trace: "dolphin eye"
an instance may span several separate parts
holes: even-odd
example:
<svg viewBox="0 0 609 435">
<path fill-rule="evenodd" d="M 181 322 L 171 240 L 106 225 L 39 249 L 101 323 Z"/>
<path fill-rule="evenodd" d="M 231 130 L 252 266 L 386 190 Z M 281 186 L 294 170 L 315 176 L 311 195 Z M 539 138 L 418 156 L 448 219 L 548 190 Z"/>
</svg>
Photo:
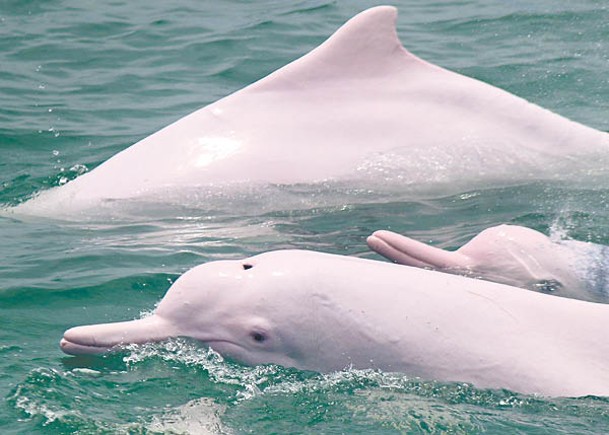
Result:
<svg viewBox="0 0 609 435">
<path fill-rule="evenodd" d="M 254 265 L 248 264 L 247 263 L 242 265 L 243 269 L 244 270 L 248 270 L 254 267 L 252 266 Z"/>
<path fill-rule="evenodd" d="M 250 335 L 253 340 L 258 343 L 263 343 L 267 339 L 266 335 L 260 332 L 253 331 Z"/>
<path fill-rule="evenodd" d="M 542 280 L 535 283 L 534 284 L 535 289 L 542 292 L 549 293 L 553 293 L 561 290 L 563 286 L 560 282 L 552 279 Z"/>
</svg>

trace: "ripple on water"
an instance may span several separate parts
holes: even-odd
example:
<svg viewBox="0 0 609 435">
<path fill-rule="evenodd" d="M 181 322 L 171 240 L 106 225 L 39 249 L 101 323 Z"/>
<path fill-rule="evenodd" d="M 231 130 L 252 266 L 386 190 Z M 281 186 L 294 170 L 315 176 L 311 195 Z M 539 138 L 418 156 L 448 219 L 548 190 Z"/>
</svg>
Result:
<svg viewBox="0 0 609 435">
<path fill-rule="evenodd" d="M 448 432 L 467 433 L 487 431 L 595 432 L 609 423 L 609 401 L 601 398 L 553 399 L 515 394 L 505 390 L 479 390 L 467 384 L 431 382 L 396 374 L 367 370 L 348 370 L 327 374 L 304 372 L 272 365 L 247 367 L 225 360 L 219 355 L 188 340 L 177 339 L 162 343 L 128 347 L 121 352 L 110 356 L 86 358 L 66 358 L 63 369 L 35 369 L 11 391 L 7 401 L 26 421 L 35 422 L 37 426 L 62 432 L 71 431 L 129 433 L 134 431 L 188 433 L 196 427 L 205 433 L 247 433 L 254 424 L 258 431 L 293 431 L 296 426 L 304 431 L 329 432 L 348 426 L 354 431 L 373 432 Z M 129 401 L 129 409 L 125 409 L 125 398 Z"/>
</svg>

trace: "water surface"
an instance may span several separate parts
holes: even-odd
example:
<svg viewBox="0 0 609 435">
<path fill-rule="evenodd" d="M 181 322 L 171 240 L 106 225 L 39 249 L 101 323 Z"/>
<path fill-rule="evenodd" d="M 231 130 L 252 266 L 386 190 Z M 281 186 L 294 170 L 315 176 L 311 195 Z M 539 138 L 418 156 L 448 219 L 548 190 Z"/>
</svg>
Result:
<svg viewBox="0 0 609 435">
<path fill-rule="evenodd" d="M 186 340 L 128 349 L 124 353 L 96 358 L 66 358 L 57 347 L 64 329 L 84 323 L 131 319 L 152 308 L 179 274 L 200 262 L 251 255 L 270 249 L 301 248 L 375 258 L 365 247 L 365 237 L 378 228 L 389 228 L 445 248 L 457 248 L 482 229 L 502 222 L 524 225 L 549 233 L 558 229 L 570 237 L 609 245 L 609 184 L 603 176 L 597 183 L 579 186 L 537 183 L 488 188 L 423 198 L 378 197 L 367 190 L 337 191 L 317 186 L 298 186 L 226 197 L 226 208 L 211 210 L 190 205 L 110 219 L 67 222 L 52 219 L 0 217 L 0 316 L 3 326 L 0 333 L 0 420 L 4 433 L 291 433 L 489 432 L 494 433 L 602 433 L 609 429 L 609 403 L 605 398 L 548 399 L 374 372 L 349 371 L 323 375 L 270 366 L 248 368 L 226 361 Z M 64 183 L 167 124 L 258 79 L 314 48 L 351 16 L 376 3 L 365 1 L 108 2 L 101 4 L 56 0 L 47 2 L 3 1 L 0 8 L 0 203 L 14 206 L 39 191 Z M 399 1 L 398 34 L 407 49 L 427 60 L 497 86 L 599 130 L 609 131 L 609 9 L 605 1 L 555 2 L 443 1 L 423 2 Z M 294 207 L 258 207 L 261 199 Z"/>
</svg>

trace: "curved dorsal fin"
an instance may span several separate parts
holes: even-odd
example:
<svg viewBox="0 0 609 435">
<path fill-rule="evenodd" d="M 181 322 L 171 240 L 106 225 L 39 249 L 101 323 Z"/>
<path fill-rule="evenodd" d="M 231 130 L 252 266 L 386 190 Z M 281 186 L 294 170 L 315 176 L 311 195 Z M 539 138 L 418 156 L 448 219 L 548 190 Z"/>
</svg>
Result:
<svg viewBox="0 0 609 435">
<path fill-rule="evenodd" d="M 349 20 L 322 44 L 307 54 L 257 82 L 254 86 L 261 90 L 269 86 L 276 88 L 290 85 L 301 84 L 315 80 L 316 82 L 337 79 L 352 79 L 391 74 L 414 64 L 432 66 L 404 49 L 397 35 L 395 26 L 397 15 L 397 9 L 391 6 L 379 6 L 364 11 Z"/>
</svg>

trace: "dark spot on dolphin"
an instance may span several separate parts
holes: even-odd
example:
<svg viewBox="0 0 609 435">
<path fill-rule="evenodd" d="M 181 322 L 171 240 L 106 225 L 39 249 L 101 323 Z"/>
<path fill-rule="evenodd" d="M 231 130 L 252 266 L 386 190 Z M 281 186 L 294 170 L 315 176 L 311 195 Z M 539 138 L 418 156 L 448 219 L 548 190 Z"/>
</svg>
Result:
<svg viewBox="0 0 609 435">
<path fill-rule="evenodd" d="M 560 290 L 563 286 L 560 282 L 552 279 L 547 279 L 549 280 L 543 280 L 539 281 L 534 284 L 535 289 L 542 292 L 549 293 L 553 293 Z"/>
<path fill-rule="evenodd" d="M 258 332 L 252 332 L 250 335 L 255 342 L 261 343 L 265 341 L 266 340 L 266 336 L 262 333 Z"/>
<path fill-rule="evenodd" d="M 248 270 L 254 267 L 252 266 L 254 265 L 249 264 L 245 263 L 247 264 L 243 264 L 242 266 L 244 270 Z"/>
</svg>

